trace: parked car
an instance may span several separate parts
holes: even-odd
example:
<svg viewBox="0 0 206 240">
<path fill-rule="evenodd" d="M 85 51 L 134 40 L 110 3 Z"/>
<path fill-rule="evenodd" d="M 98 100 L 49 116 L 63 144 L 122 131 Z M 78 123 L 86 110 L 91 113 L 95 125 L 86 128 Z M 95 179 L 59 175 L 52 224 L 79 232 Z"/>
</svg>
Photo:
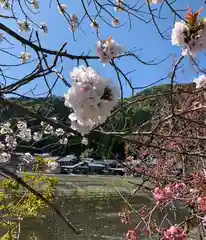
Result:
<svg viewBox="0 0 206 240">
<path fill-rule="evenodd" d="M 81 164 L 76 167 L 73 171 L 73 173 L 78 174 L 89 174 L 89 169 L 88 162 L 84 161 L 86 162 L 81 162 Z"/>
<path fill-rule="evenodd" d="M 126 172 L 126 168 L 120 164 L 116 164 L 118 165 L 115 167 L 109 167 L 108 170 L 108 174 L 114 175 L 118 175 L 123 176 Z"/>
<path fill-rule="evenodd" d="M 88 163 L 89 171 L 89 173 L 96 174 L 94 173 L 99 174 L 104 174 L 107 169 L 106 165 L 104 164 L 93 161 L 93 162 Z"/>
</svg>

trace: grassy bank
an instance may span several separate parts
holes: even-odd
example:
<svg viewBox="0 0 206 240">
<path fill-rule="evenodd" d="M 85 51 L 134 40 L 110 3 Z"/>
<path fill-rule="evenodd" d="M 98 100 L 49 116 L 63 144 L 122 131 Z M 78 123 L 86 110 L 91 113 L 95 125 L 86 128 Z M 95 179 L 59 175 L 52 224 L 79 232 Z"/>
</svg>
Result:
<svg viewBox="0 0 206 240">
<path fill-rule="evenodd" d="M 48 176 L 54 177 L 58 179 L 58 183 L 56 189 L 57 195 L 62 195 L 66 194 L 74 197 L 93 198 L 99 198 L 111 196 L 111 197 L 115 196 L 119 196 L 119 194 L 127 195 L 131 195 L 134 189 L 134 185 L 128 182 L 131 181 L 139 184 L 142 182 L 142 178 L 127 177 L 123 178 L 119 176 L 113 176 L 91 175 L 72 175 L 52 174 L 45 174 Z M 22 177 L 24 173 L 17 174 Z M 141 193 L 144 195 L 146 193 Z"/>
</svg>

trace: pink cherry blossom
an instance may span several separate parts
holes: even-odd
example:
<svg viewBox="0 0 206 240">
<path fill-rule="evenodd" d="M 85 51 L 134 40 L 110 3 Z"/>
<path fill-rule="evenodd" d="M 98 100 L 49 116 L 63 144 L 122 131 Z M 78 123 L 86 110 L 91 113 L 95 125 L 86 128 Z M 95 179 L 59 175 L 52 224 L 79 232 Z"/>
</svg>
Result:
<svg viewBox="0 0 206 240">
<path fill-rule="evenodd" d="M 164 240 L 187 240 L 188 238 L 187 239 L 187 235 L 184 230 L 184 229 L 179 227 L 171 226 L 170 228 L 164 231 Z"/>
<path fill-rule="evenodd" d="M 132 229 L 128 230 L 128 231 L 126 235 L 126 240 L 140 240 L 140 236 L 138 231 L 135 229 Z"/>
<path fill-rule="evenodd" d="M 157 204 L 158 204 L 164 201 L 171 199 L 173 194 L 170 188 L 171 187 L 168 187 L 164 188 L 156 187 L 154 191 L 154 197 L 157 202 Z"/>
<path fill-rule="evenodd" d="M 177 197 L 184 189 L 187 186 L 183 183 L 175 183 L 175 184 L 168 186 L 167 186 L 164 188 L 156 187 L 154 191 L 154 197 L 157 202 L 157 204 L 159 204 L 165 201 L 170 200 Z"/>
<path fill-rule="evenodd" d="M 173 191 L 178 194 L 179 193 L 183 191 L 186 186 L 185 183 L 176 183 L 174 186 Z"/>
<path fill-rule="evenodd" d="M 197 200 L 198 208 L 200 211 L 205 212 L 206 212 L 206 197 L 199 197 Z"/>
</svg>

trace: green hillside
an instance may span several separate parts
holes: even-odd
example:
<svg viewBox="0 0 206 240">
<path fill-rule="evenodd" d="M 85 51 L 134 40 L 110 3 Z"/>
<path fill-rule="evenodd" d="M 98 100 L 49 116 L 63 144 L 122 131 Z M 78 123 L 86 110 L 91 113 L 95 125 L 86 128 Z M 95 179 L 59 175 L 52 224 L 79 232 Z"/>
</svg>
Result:
<svg viewBox="0 0 206 240">
<path fill-rule="evenodd" d="M 121 103 L 114 111 L 119 111 L 107 121 L 107 123 L 102 125 L 103 131 L 126 131 L 130 129 L 136 129 L 141 124 L 151 119 L 154 114 L 158 114 L 162 105 L 169 104 L 171 100 L 170 91 L 170 85 L 161 85 L 149 88 L 137 94 L 136 96 L 124 99 L 122 105 L 123 106 L 120 110 Z M 38 127 L 40 123 L 41 116 L 48 118 L 55 117 L 69 127 L 68 115 L 72 111 L 64 106 L 64 98 L 55 96 L 47 99 L 43 98 L 32 99 L 30 98 L 12 98 L 8 99 L 12 104 L 6 107 L 1 105 L 0 113 L 1 115 L 1 121 L 18 118 L 21 117 L 28 118 L 30 126 L 33 128 Z M 58 140 L 57 138 L 53 137 L 48 138 L 33 146 L 33 148 L 28 150 L 35 152 L 38 151 L 42 152 L 51 151 L 55 154 L 61 154 L 65 155 L 72 152 L 78 155 L 87 148 L 91 149 L 92 156 L 95 156 L 96 158 L 104 156 L 110 158 L 118 154 L 122 157 L 124 157 L 124 144 L 121 139 L 110 135 L 104 135 L 100 133 L 94 132 L 89 135 L 89 145 L 86 147 L 80 144 L 80 137 L 71 138 L 68 147 L 62 146 L 55 144 Z M 183 89 L 191 89 L 195 87 L 191 84 L 186 85 L 179 85 L 174 88 L 179 90 Z M 29 112 L 27 112 L 23 109 L 29 110 L 29 111 L 38 115 L 38 119 L 32 118 Z M 177 101 L 178 98 L 174 96 L 174 101 Z M 19 109 L 19 105 L 24 107 Z"/>
</svg>

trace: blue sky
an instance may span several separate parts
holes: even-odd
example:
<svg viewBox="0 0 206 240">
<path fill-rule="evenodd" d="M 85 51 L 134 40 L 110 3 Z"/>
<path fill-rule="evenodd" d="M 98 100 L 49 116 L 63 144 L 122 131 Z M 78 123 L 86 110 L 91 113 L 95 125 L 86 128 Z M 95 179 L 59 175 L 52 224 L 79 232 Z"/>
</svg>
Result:
<svg viewBox="0 0 206 240">
<path fill-rule="evenodd" d="M 157 58 L 157 61 L 163 59 L 171 54 L 174 54 L 160 65 L 154 66 L 146 66 L 131 58 L 126 58 L 116 61 L 117 65 L 121 68 L 124 73 L 135 71 L 129 75 L 134 86 L 139 87 L 147 86 L 165 76 L 172 70 L 172 63 L 174 59 L 178 59 L 181 53 L 181 49 L 171 45 L 170 40 L 162 40 L 152 23 L 146 24 L 138 19 L 132 18 L 132 30 L 129 29 L 129 23 L 127 14 L 123 13 L 117 13 L 111 8 L 113 15 L 120 19 L 120 23 L 125 23 L 123 27 L 117 28 L 111 28 L 102 22 L 98 20 L 100 24 L 100 38 L 105 39 L 111 36 L 122 46 L 124 50 L 137 49 L 142 49 L 137 51 L 138 55 L 142 60 L 147 61 Z M 45 21 L 48 25 L 49 33 L 47 34 L 40 33 L 41 45 L 46 48 L 57 50 L 66 42 L 68 43 L 66 48 L 69 53 L 77 55 L 90 52 L 91 55 L 95 55 L 95 44 L 97 41 L 96 33 L 90 26 L 90 21 L 85 19 L 79 30 L 75 35 L 76 41 L 74 41 L 67 22 L 57 10 L 57 2 L 53 0 L 51 8 L 49 8 L 49 0 L 40 0 L 40 13 L 33 15 L 29 13 L 30 17 L 38 24 Z M 177 77 L 176 81 L 181 83 L 186 82 L 191 82 L 193 78 L 197 77 L 197 74 L 190 63 L 187 57 L 183 62 L 183 70 L 179 71 Z M 29 96 L 33 96 L 29 89 L 34 89 L 32 93 L 41 95 L 47 91 L 47 89 L 43 79 L 37 79 L 17 91 L 23 94 L 27 92 Z M 88 63 L 99 72 L 102 76 L 111 78 L 117 81 L 116 74 L 113 68 L 109 65 L 103 66 L 98 60 L 92 60 Z M 35 67 L 34 63 L 27 64 L 22 67 L 15 67 L 7 69 L 3 74 L 17 78 L 22 78 L 25 74 L 30 72 Z M 162 16 L 168 18 L 157 22 L 161 30 L 165 30 L 171 27 L 167 32 L 169 37 L 171 34 L 171 28 L 173 25 L 173 16 L 166 6 L 162 10 Z M 194 11 L 205 5 L 203 0 L 177 0 L 174 6 L 177 9 L 185 9 L 191 6 Z M 68 13 L 74 13 L 81 18 L 84 13 L 80 0 L 71 1 L 65 0 L 60 2 L 68 5 Z M 69 73 L 77 63 L 69 59 L 64 59 L 64 67 L 63 76 L 70 82 Z M 15 45 L 13 48 L 8 50 L 19 57 L 21 51 L 25 49 L 17 42 L 6 35 L 4 36 Z M 2 53 L 0 64 L 17 64 L 21 60 Z M 60 80 L 54 89 L 53 94 L 61 96 L 68 91 L 66 87 Z M 18 28 L 14 20 L 4 20 L 3 23 L 15 31 L 18 32 Z M 127 96 L 131 95 L 131 91 L 123 79 L 124 95 Z M 55 75 L 50 75 L 47 80 L 50 85 L 55 81 Z M 0 48 L 11 48 L 11 45 L 3 41 Z M 25 19 L 17 7 L 16 11 L 20 20 Z M 18 33 L 23 37 L 28 38 L 29 33 Z M 126 3 L 135 4 L 135 0 L 125 0 Z M 35 54 L 31 49 L 27 48 L 27 52 L 31 52 L 35 59 Z M 94 8 L 88 8 L 90 14 L 94 13 Z M 1 9 L 1 14 L 9 14 L 9 12 Z M 111 18 L 104 14 L 104 17 L 111 22 Z M 203 61 L 203 55 L 199 55 L 198 59 Z M 143 4 L 145 0 L 140 0 L 139 6 Z M 206 16 L 206 11 L 204 10 L 201 16 Z M 166 79 L 163 83 L 169 83 L 170 79 Z M 106 3 L 106 0 L 101 0 L 100 3 Z M 55 68 L 60 69 L 61 63 Z M 15 80 L 9 80 L 7 83 L 8 84 Z M 158 8 L 158 5 L 151 7 Z M 143 9 L 147 10 L 147 5 Z M 183 16 L 183 12 L 179 14 Z M 80 64 L 84 64 L 82 61 Z"/>
</svg>

